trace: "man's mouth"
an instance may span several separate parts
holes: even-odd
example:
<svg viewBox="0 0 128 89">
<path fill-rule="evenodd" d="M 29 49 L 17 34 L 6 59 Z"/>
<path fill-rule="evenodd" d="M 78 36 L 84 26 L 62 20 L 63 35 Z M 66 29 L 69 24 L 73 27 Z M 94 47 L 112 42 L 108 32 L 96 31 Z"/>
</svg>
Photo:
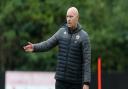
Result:
<svg viewBox="0 0 128 89">
<path fill-rule="evenodd" d="M 70 25 L 72 23 L 69 22 L 66 24 Z"/>
</svg>

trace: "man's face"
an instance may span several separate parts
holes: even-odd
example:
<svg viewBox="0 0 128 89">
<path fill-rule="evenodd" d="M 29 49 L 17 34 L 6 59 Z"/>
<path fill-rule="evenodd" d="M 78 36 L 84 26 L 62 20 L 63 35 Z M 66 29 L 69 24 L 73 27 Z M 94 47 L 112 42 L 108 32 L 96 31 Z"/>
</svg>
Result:
<svg viewBox="0 0 128 89">
<path fill-rule="evenodd" d="M 78 20 L 78 13 L 76 13 L 73 9 L 69 9 L 67 12 L 66 18 L 68 27 L 72 28 L 72 29 L 76 28 L 76 27 Z"/>
</svg>

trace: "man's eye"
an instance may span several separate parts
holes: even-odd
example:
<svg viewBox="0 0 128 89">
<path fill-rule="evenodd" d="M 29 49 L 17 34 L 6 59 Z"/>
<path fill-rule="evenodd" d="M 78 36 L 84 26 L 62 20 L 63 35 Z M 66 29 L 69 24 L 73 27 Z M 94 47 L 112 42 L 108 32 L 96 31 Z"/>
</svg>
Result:
<svg viewBox="0 0 128 89">
<path fill-rule="evenodd" d="M 67 16 L 67 18 L 72 18 L 74 16 Z"/>
</svg>

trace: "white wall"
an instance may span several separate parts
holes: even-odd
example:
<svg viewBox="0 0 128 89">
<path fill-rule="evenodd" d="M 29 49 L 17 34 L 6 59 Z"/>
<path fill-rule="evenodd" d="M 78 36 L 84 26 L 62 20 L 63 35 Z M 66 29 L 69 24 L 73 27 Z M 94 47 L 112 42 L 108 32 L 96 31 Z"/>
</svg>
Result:
<svg viewBox="0 0 128 89">
<path fill-rule="evenodd" d="M 14 71 L 7 71 L 5 75 L 5 89 L 55 89 L 55 81 L 54 77 L 55 73 L 53 72 L 30 72 Z"/>
</svg>

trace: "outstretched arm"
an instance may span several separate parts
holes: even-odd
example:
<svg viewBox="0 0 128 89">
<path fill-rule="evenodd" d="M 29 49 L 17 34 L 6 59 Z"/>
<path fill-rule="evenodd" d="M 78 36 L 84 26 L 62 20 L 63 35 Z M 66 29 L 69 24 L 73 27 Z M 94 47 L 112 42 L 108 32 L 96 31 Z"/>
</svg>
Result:
<svg viewBox="0 0 128 89">
<path fill-rule="evenodd" d="M 58 43 L 57 33 L 55 34 L 50 38 L 47 40 L 40 43 L 34 44 L 33 45 L 34 52 L 44 52 L 49 50 L 57 45 Z"/>
<path fill-rule="evenodd" d="M 57 31 L 52 37 L 45 41 L 39 43 L 33 44 L 29 42 L 28 41 L 28 45 L 24 46 L 24 50 L 27 52 L 44 52 L 49 50 L 54 47 L 58 44 L 58 37 L 59 31 Z"/>
</svg>

